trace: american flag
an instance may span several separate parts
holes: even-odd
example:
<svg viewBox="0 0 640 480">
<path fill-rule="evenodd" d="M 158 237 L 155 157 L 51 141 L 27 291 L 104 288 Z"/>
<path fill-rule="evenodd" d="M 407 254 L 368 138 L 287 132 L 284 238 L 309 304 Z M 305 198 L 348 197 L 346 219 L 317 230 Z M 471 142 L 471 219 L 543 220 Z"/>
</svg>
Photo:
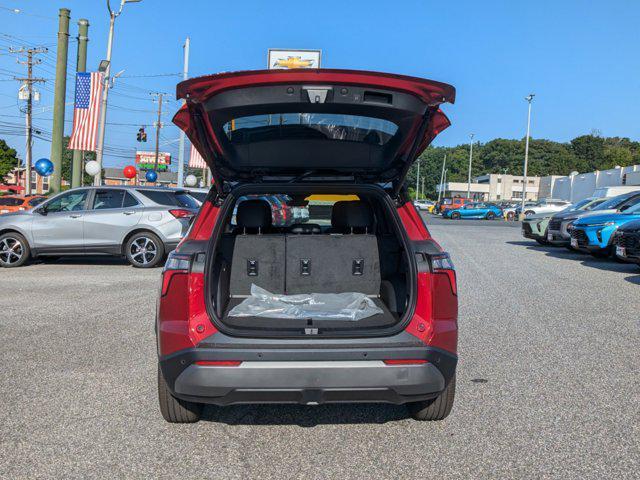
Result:
<svg viewBox="0 0 640 480">
<path fill-rule="evenodd" d="M 197 150 L 191 145 L 190 157 L 189 162 L 189 168 L 200 168 L 202 169 L 207 167 L 207 165 L 203 158 Z"/>
<path fill-rule="evenodd" d="M 102 91 L 103 73 L 99 72 L 78 72 L 76 76 L 75 105 L 74 110 L 73 131 L 69 143 L 68 148 L 77 150 L 92 151 L 96 151 L 96 134 L 98 126 L 98 117 Z"/>
</svg>

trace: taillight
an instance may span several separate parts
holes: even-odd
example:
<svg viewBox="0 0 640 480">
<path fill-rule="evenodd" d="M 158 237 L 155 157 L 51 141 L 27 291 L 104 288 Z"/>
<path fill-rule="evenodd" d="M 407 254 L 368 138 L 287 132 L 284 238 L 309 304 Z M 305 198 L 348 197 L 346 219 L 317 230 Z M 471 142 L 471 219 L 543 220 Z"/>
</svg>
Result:
<svg viewBox="0 0 640 480">
<path fill-rule="evenodd" d="M 179 254 L 174 251 L 169 254 L 165 263 L 163 270 L 161 295 L 164 296 L 167 292 L 173 276 L 177 274 L 185 274 L 189 273 L 192 257 L 191 255 Z"/>
<path fill-rule="evenodd" d="M 444 252 L 430 256 L 431 264 L 431 269 L 432 273 L 437 274 L 445 274 L 448 276 L 452 291 L 454 295 L 457 295 L 457 284 L 456 279 L 455 268 L 453 263 L 448 253 Z"/>
<path fill-rule="evenodd" d="M 183 209 L 172 209 L 168 212 L 176 218 L 190 218 L 194 217 L 195 213 L 189 210 Z"/>
<path fill-rule="evenodd" d="M 388 359 L 383 361 L 387 365 L 414 365 L 423 364 L 427 363 L 427 360 L 423 359 Z"/>
</svg>

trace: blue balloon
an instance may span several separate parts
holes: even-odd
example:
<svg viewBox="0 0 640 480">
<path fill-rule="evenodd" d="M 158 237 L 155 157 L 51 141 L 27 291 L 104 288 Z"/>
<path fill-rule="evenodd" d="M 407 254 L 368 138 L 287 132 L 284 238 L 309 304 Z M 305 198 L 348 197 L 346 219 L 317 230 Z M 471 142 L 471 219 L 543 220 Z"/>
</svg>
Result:
<svg viewBox="0 0 640 480">
<path fill-rule="evenodd" d="M 148 170 L 145 175 L 146 180 L 149 182 L 156 182 L 158 175 L 156 171 L 152 170 Z"/>
<path fill-rule="evenodd" d="M 54 165 L 50 160 L 45 158 L 41 158 L 35 162 L 34 168 L 38 174 L 45 177 L 49 176 L 53 173 L 54 169 Z"/>
</svg>

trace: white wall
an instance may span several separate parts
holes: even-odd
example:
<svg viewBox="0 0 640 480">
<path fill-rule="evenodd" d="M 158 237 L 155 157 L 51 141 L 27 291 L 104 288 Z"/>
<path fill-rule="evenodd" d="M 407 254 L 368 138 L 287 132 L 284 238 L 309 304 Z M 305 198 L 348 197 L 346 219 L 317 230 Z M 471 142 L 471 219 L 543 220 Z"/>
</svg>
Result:
<svg viewBox="0 0 640 480">
<path fill-rule="evenodd" d="M 611 169 L 598 172 L 597 188 L 612 186 L 618 186 L 622 184 L 622 171 L 621 167 L 616 169 Z"/>
<path fill-rule="evenodd" d="M 635 170 L 637 171 L 628 172 L 626 175 L 626 185 L 640 185 L 640 170 Z"/>
<path fill-rule="evenodd" d="M 589 173 L 575 175 L 573 178 L 573 182 L 569 201 L 576 202 L 589 197 L 593 194 L 597 186 L 598 171 Z"/>
<path fill-rule="evenodd" d="M 568 176 L 559 178 L 554 182 L 551 197 L 555 199 L 565 200 L 569 201 L 571 198 L 571 193 L 572 177 Z"/>
</svg>

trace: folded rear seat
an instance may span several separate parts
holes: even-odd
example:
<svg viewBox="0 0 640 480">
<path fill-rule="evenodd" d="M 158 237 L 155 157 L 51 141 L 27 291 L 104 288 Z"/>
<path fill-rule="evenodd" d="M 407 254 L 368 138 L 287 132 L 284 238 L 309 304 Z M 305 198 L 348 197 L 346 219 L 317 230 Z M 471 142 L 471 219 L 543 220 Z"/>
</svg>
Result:
<svg viewBox="0 0 640 480">
<path fill-rule="evenodd" d="M 265 200 L 246 200 L 237 205 L 236 220 L 238 233 L 235 240 L 231 267 L 230 282 L 230 297 L 245 297 L 250 295 L 250 288 L 253 283 L 273 293 L 285 293 L 285 234 L 269 234 L 272 225 L 271 208 Z"/>
<path fill-rule="evenodd" d="M 381 281 L 377 237 L 371 233 L 373 226 L 373 214 L 369 205 L 361 201 L 336 202 L 332 215 L 332 233 L 323 235 L 286 234 L 286 294 L 311 293 L 329 293 L 358 292 L 373 296 L 379 296 Z"/>
<path fill-rule="evenodd" d="M 243 329 L 263 328 L 276 330 L 300 327 L 301 319 L 291 319 L 260 317 L 241 317 L 229 316 L 228 312 L 250 294 L 251 282 L 273 292 L 286 294 L 361 292 L 373 297 L 373 301 L 384 312 L 357 321 L 333 320 L 305 320 L 305 328 L 316 326 L 325 329 L 372 328 L 381 328 L 396 324 L 398 315 L 390 310 L 379 296 L 381 287 L 380 264 L 377 239 L 373 233 L 373 216 L 369 205 L 362 202 L 337 202 L 335 212 L 332 216 L 332 234 L 319 234 L 315 224 L 305 228 L 291 228 L 296 232 L 285 235 L 265 234 L 271 223 L 270 213 L 254 202 L 238 208 L 237 223 L 241 230 L 236 238 L 231 275 L 231 298 L 224 313 L 225 323 L 233 327 Z M 258 275 L 247 275 L 247 264 L 248 260 L 256 260 L 258 264 Z"/>
</svg>

